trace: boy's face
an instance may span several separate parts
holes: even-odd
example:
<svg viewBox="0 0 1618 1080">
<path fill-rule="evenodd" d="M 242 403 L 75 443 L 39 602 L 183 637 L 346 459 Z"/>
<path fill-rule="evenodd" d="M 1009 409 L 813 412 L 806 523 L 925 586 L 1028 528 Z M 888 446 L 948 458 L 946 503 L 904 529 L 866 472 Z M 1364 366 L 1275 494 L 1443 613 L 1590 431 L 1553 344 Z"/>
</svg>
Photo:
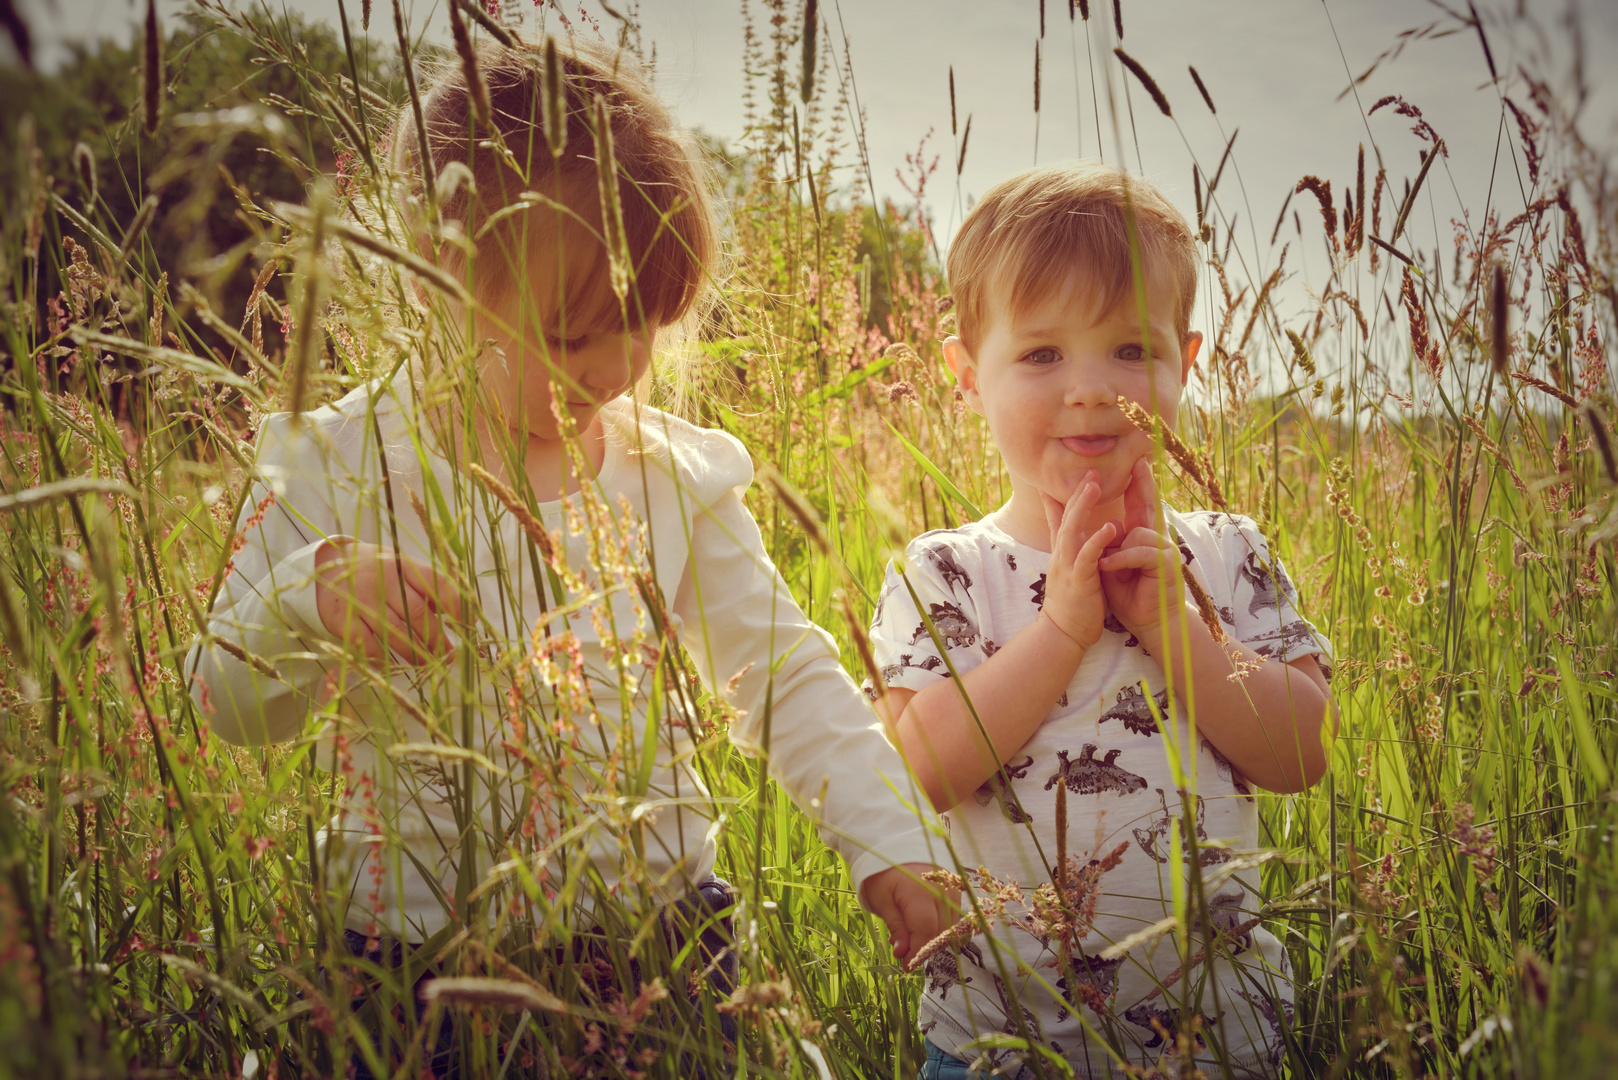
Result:
<svg viewBox="0 0 1618 1080">
<path fill-rule="evenodd" d="M 1102 503 L 1122 497 L 1136 460 L 1153 453 L 1151 438 L 1128 421 L 1116 404 L 1119 395 L 1136 402 L 1174 425 L 1180 399 L 1203 338 L 1193 331 L 1182 343 L 1175 330 L 1177 295 L 1169 283 L 1148 279 L 1149 336 L 1143 336 L 1134 290 L 1127 290 L 1112 309 L 1098 315 L 1085 295 L 1084 280 L 1076 275 L 1068 286 L 1018 314 L 1001 297 L 991 298 L 985 327 L 975 354 L 969 355 L 958 337 L 945 342 L 946 356 L 969 406 L 985 418 L 1018 493 L 1038 504 L 1037 492 L 1065 503 L 1090 469 L 1099 472 Z"/>
</svg>

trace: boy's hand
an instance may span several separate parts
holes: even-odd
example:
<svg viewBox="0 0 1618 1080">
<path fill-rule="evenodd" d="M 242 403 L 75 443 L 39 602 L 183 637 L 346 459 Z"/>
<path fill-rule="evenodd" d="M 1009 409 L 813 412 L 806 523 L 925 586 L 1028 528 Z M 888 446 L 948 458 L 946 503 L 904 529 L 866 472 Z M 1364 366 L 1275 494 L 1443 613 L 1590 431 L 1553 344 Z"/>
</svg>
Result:
<svg viewBox="0 0 1618 1080">
<path fill-rule="evenodd" d="M 1114 616 L 1136 637 L 1150 644 L 1157 643 L 1164 615 L 1174 616 L 1185 604 L 1185 592 L 1181 576 L 1182 556 L 1161 521 L 1161 505 L 1148 459 L 1137 460 L 1124 496 L 1125 518 L 1122 543 L 1099 559 L 1100 577 L 1107 604 Z"/>
<path fill-rule="evenodd" d="M 936 887 L 922 880 L 922 875 L 938 868 L 926 863 L 907 863 L 891 867 L 866 879 L 862 891 L 870 908 L 887 926 L 895 958 L 903 965 L 925 945 L 947 929 L 954 921 L 955 902 Z"/>
<path fill-rule="evenodd" d="M 1052 545 L 1052 558 L 1047 572 L 1042 612 L 1080 648 L 1087 650 L 1095 645 L 1102 633 L 1107 612 L 1107 601 L 1097 567 L 1103 551 L 1117 533 L 1115 524 L 1107 521 L 1093 533 L 1085 533 L 1083 526 L 1100 497 L 1099 474 L 1091 469 L 1065 506 L 1047 494 L 1042 494 Z"/>
<path fill-rule="evenodd" d="M 445 613 L 458 620 L 463 615 L 461 596 L 450 579 L 425 564 L 374 544 L 343 539 L 325 543 L 316 556 L 316 605 L 325 629 L 336 638 L 358 645 L 373 661 L 386 662 L 390 652 L 405 663 L 423 664 L 432 656 L 449 656 L 452 648 L 443 631 L 441 618 Z"/>
</svg>

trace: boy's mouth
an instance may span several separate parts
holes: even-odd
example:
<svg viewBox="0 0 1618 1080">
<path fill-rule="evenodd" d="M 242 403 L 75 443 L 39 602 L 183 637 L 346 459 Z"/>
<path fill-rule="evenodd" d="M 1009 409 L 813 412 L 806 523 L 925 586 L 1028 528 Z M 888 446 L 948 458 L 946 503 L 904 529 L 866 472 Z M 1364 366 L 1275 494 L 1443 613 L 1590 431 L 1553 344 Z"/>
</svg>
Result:
<svg viewBox="0 0 1618 1080">
<path fill-rule="evenodd" d="M 1088 457 L 1102 456 L 1112 450 L 1118 442 L 1118 437 L 1114 435 L 1065 436 L 1061 441 L 1065 448 L 1078 455 Z"/>
</svg>

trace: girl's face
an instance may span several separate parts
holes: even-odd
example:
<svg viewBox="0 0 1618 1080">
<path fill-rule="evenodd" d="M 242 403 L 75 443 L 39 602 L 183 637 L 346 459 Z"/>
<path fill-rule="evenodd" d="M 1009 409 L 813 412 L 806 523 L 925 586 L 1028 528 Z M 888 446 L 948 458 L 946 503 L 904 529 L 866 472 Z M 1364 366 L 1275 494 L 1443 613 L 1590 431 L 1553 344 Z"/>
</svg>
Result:
<svg viewBox="0 0 1618 1080">
<path fill-rule="evenodd" d="M 556 412 L 567 413 L 581 435 L 593 429 L 601 406 L 631 389 L 650 367 L 655 330 L 633 332 L 620 329 L 600 332 L 570 332 L 566 339 L 547 334 L 537 341 L 515 341 L 492 333 L 481 336 L 495 340 L 478 361 L 481 387 L 502 412 L 500 419 L 514 432 L 525 431 L 528 437 L 555 441 L 563 436 Z"/>
</svg>

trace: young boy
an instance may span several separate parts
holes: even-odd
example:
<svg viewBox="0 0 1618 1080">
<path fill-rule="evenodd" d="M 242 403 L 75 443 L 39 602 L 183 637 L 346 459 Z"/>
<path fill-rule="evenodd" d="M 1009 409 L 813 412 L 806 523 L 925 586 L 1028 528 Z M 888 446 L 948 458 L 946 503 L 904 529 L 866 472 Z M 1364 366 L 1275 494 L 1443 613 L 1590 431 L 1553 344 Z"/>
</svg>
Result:
<svg viewBox="0 0 1618 1080">
<path fill-rule="evenodd" d="M 1265 1075 L 1278 1062 L 1292 1008 L 1280 943 L 1258 925 L 1257 870 L 1238 856 L 1259 847 L 1254 787 L 1290 793 L 1312 786 L 1328 767 L 1321 732 L 1328 719 L 1329 645 L 1294 608 L 1295 590 L 1251 519 L 1224 513 L 1175 511 L 1159 500 L 1151 471 L 1152 441 L 1120 411 L 1119 397 L 1136 402 L 1170 426 L 1203 338 L 1189 328 L 1198 259 L 1187 222 L 1151 184 L 1102 166 L 1069 164 L 1037 168 L 997 184 L 976 204 L 950 248 L 948 269 L 959 323 L 944 352 L 968 405 L 985 419 L 1011 479 L 1010 501 L 979 522 L 921 535 L 889 571 L 871 631 L 900 745 L 928 795 L 943 815 L 963 864 L 1018 887 L 992 935 L 932 955 L 919 1017 L 930 1055 L 922 1077 L 968 1077 L 971 1062 L 1029 1076 L 1037 1052 L 975 1046 L 972 1040 L 998 1033 L 1025 1039 L 1067 1059 L 1080 1076 L 1109 1076 L 1113 1067 L 1097 1032 L 1131 1063 L 1148 1066 L 1184 1048 L 1216 1075 Z M 1174 897 L 1201 893 L 1206 909 L 1192 902 L 1195 962 L 1184 972 L 1175 934 L 1159 935 L 1113 958 L 1102 951 L 1175 913 Z M 1064 881 L 1079 924 L 1066 935 L 1031 921 L 1034 887 L 1053 881 L 1061 843 L 1070 855 Z M 1219 635 L 1204 622 L 1184 578 L 1193 577 L 1218 611 Z M 1132 213 L 1145 284 L 1142 313 L 1129 249 Z M 994 887 L 977 873 L 972 883 L 982 898 Z M 1065 833 L 1055 820 L 1065 786 Z"/>
</svg>

